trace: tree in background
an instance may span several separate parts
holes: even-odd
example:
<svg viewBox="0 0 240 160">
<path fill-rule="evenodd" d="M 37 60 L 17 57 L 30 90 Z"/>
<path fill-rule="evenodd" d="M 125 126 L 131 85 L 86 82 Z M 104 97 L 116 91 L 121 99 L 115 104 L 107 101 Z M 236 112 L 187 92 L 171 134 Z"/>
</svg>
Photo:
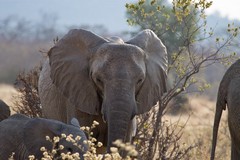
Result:
<svg viewBox="0 0 240 160">
<path fill-rule="evenodd" d="M 151 28 L 161 39 L 167 48 L 167 49 L 170 54 L 174 52 L 178 51 L 179 47 L 182 47 L 187 44 L 186 37 L 194 39 L 198 35 L 199 31 L 196 29 L 198 21 L 196 12 L 198 11 L 194 7 L 190 7 L 188 13 L 183 17 L 178 17 L 174 14 L 173 9 L 171 5 L 168 1 L 160 0 L 150 1 L 152 0 L 140 0 L 137 4 L 133 5 L 133 4 L 126 4 L 127 10 L 127 15 L 128 19 L 127 22 L 131 25 L 139 27 L 139 31 L 140 30 Z M 192 38 L 188 36 L 189 32 L 194 31 L 192 30 L 196 30 L 196 32 L 192 32 Z M 185 18 L 184 19 L 179 18 Z"/>
<path fill-rule="evenodd" d="M 178 143 L 181 138 L 181 129 L 175 132 L 176 127 L 171 128 L 164 126 L 162 119 L 167 110 L 167 106 L 172 99 L 178 95 L 196 91 L 203 91 L 210 86 L 204 79 L 197 77 L 198 73 L 203 70 L 216 63 L 230 64 L 236 57 L 236 53 L 232 50 L 239 33 L 239 27 L 234 26 L 234 24 L 226 24 L 227 36 L 221 37 L 214 33 L 214 29 L 207 26 L 205 11 L 211 6 L 212 1 L 208 2 L 207 0 L 173 0 L 171 5 L 161 0 L 140 0 L 136 3 L 130 3 L 126 4 L 128 16 L 128 23 L 131 25 L 140 27 L 141 29 L 148 28 L 153 30 L 161 39 L 167 47 L 169 55 L 169 69 L 168 69 L 170 85 L 168 92 L 159 100 L 159 107 L 157 107 L 151 112 L 146 115 L 139 116 L 139 124 L 135 143 L 140 153 L 140 157 L 148 159 L 180 159 L 187 156 L 188 152 L 193 146 L 181 149 L 181 145 Z"/>
</svg>

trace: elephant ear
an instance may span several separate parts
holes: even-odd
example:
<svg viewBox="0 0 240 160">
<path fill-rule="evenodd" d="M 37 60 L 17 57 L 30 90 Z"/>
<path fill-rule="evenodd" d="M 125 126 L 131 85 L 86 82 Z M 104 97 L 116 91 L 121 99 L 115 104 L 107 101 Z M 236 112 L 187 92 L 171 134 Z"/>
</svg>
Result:
<svg viewBox="0 0 240 160">
<path fill-rule="evenodd" d="M 45 147 L 46 149 L 51 150 L 52 148 L 52 144 L 51 142 L 46 140 L 46 136 L 48 136 L 52 139 L 54 136 L 59 135 L 60 135 L 62 126 L 61 123 L 54 123 L 54 120 L 48 120 L 43 119 L 39 118 L 35 118 L 28 121 L 24 127 L 23 137 L 23 141 L 27 150 L 29 155 L 35 155 L 35 157 L 39 158 L 43 156 L 42 153 L 44 152 L 40 151 L 41 146 L 42 147 Z"/>
<path fill-rule="evenodd" d="M 80 126 L 79 122 L 76 118 L 72 118 L 70 124 L 73 126 L 80 128 Z"/>
<path fill-rule="evenodd" d="M 138 34 L 133 38 L 127 42 L 126 43 L 135 45 L 139 47 L 145 52 L 146 58 L 145 65 L 146 63 L 146 76 L 144 81 L 142 87 L 136 97 L 138 108 L 137 114 L 141 114 L 146 112 L 150 110 L 152 106 L 153 106 L 160 100 L 162 95 L 167 91 L 166 82 L 167 75 L 168 61 L 167 53 L 166 48 L 161 41 L 154 32 L 148 29 L 146 29 Z"/>
<path fill-rule="evenodd" d="M 53 82 L 62 93 L 67 97 L 69 101 L 77 107 L 80 111 L 95 115 L 98 115 L 100 112 L 100 103 L 98 99 L 98 96 L 93 83 L 89 75 L 89 61 L 91 57 L 102 44 L 106 42 L 106 40 L 92 33 L 92 32 L 80 29 L 73 29 L 75 30 L 70 30 L 68 34 L 63 37 L 48 53 L 50 61 L 51 73 L 51 78 Z"/>
</svg>

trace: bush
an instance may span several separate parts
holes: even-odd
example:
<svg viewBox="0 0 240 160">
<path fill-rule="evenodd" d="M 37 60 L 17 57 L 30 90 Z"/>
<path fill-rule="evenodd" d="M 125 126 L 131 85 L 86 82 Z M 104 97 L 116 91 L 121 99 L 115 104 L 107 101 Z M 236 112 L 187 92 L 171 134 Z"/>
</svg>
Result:
<svg viewBox="0 0 240 160">
<path fill-rule="evenodd" d="M 15 84 L 15 88 L 16 86 L 17 90 L 19 93 L 18 95 L 14 96 L 15 100 L 13 109 L 16 113 L 20 113 L 28 116 L 32 118 L 35 117 L 43 117 L 42 110 L 38 93 L 38 81 L 39 75 L 41 68 L 39 67 L 35 67 L 35 68 L 31 70 L 27 73 L 26 72 L 20 73 L 17 77 Z"/>
<path fill-rule="evenodd" d="M 156 107 L 148 113 L 137 117 L 138 122 L 137 133 L 135 138 L 134 139 L 134 144 L 136 145 L 136 149 L 139 153 L 139 157 L 141 157 L 141 159 L 152 159 L 171 160 L 186 159 L 189 153 L 193 148 L 197 147 L 196 143 L 189 146 L 188 146 L 183 142 L 181 140 L 183 134 L 183 130 L 186 124 L 182 125 L 179 124 L 180 120 L 180 118 L 177 122 L 173 123 L 170 123 L 172 122 L 166 120 L 162 121 L 160 121 L 160 128 L 156 130 L 157 115 L 156 108 L 158 107 Z M 155 130 L 159 131 L 155 134 L 155 140 L 151 141 L 154 130 Z"/>
</svg>

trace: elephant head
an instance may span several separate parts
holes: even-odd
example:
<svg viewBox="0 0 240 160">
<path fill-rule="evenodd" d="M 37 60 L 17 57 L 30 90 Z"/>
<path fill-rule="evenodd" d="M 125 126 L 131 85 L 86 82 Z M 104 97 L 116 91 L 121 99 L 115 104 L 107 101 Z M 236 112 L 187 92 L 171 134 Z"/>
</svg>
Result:
<svg viewBox="0 0 240 160">
<path fill-rule="evenodd" d="M 84 152 L 86 152 L 88 147 L 82 141 L 87 139 L 83 131 L 80 130 L 80 126 L 75 124 L 68 125 L 58 121 L 54 120 L 45 119 L 39 118 L 35 118 L 31 120 L 24 126 L 23 139 L 24 143 L 29 153 L 29 155 L 35 155 L 35 157 L 42 157 L 43 153 L 44 152 L 39 152 L 39 149 L 44 146 L 49 152 L 53 148 L 52 143 L 46 140 L 46 136 L 48 136 L 52 139 L 55 137 L 61 137 L 61 134 L 65 134 L 67 136 L 71 134 L 75 139 L 76 135 L 81 137 L 81 139 L 78 143 L 78 145 L 81 145 L 81 149 L 73 144 L 73 143 L 68 141 L 64 138 L 60 139 L 56 147 L 57 148 L 61 145 L 65 146 L 64 147 L 56 156 L 60 156 L 60 153 L 65 153 L 69 152 L 74 153 L 78 153 L 81 157 L 82 160 Z"/>
<path fill-rule="evenodd" d="M 105 39 L 89 31 L 78 29 L 74 29 L 61 39 L 48 53 L 49 57 L 51 72 L 51 78 L 53 83 L 64 96 L 68 99 L 70 103 L 74 105 L 76 110 L 93 115 L 102 115 L 108 126 L 108 149 L 116 139 L 120 139 L 124 141 L 128 141 L 127 134 L 130 122 L 135 116 L 149 111 L 160 99 L 164 92 L 166 92 L 166 86 L 167 66 L 168 64 L 166 48 L 154 32 L 148 29 L 141 32 L 127 42 L 125 42 L 119 38 L 115 38 Z"/>
<path fill-rule="evenodd" d="M 34 155 L 36 159 L 41 159 L 43 156 L 43 151 L 39 151 L 41 147 L 45 147 L 48 151 L 52 151 L 52 149 L 56 149 L 57 151 L 55 158 L 60 157 L 60 154 L 69 152 L 74 153 L 78 153 L 83 160 L 83 154 L 87 151 L 88 147 L 83 142 L 86 138 L 84 132 L 80 130 L 79 125 L 75 123 L 68 125 L 59 121 L 47 119 L 39 118 L 29 118 L 20 114 L 16 114 L 1 122 L 0 125 L 1 128 L 0 133 L 1 144 L 0 145 L 0 159 L 5 159 L 9 158 L 9 156 L 13 151 L 15 154 L 13 159 L 28 159 L 28 155 Z M 78 141 L 78 145 L 81 145 L 81 149 L 73 144 L 73 143 L 66 140 L 66 138 L 61 138 L 62 134 L 68 135 L 72 133 L 73 137 L 80 136 L 82 140 Z M 59 142 L 56 142 L 56 145 L 54 147 L 52 142 L 46 140 L 46 136 L 50 136 L 48 137 L 52 140 L 55 136 L 60 138 Z M 57 150 L 61 144 L 65 148 L 61 150 Z"/>
</svg>

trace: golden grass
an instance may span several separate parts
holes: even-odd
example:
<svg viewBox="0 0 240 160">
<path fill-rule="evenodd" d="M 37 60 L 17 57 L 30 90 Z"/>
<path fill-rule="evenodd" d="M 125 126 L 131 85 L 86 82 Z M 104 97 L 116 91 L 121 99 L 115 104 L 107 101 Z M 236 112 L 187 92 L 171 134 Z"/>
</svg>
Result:
<svg viewBox="0 0 240 160">
<path fill-rule="evenodd" d="M 180 115 L 180 125 L 188 122 L 184 128 L 184 133 L 181 140 L 185 145 L 189 146 L 196 143 L 199 145 L 190 152 L 189 159 L 194 160 L 200 160 L 198 159 L 205 160 L 210 159 L 212 132 L 215 110 L 215 102 L 209 100 L 205 97 L 189 97 L 190 102 L 191 112 L 192 113 Z M 231 141 L 228 129 L 227 122 L 227 111 L 224 111 L 221 120 L 218 134 L 218 138 L 216 150 L 215 159 L 222 160 L 226 160 L 230 159 L 230 151 Z M 174 116 L 168 115 L 163 118 L 169 120 L 173 123 L 179 120 L 179 116 Z"/>
</svg>

